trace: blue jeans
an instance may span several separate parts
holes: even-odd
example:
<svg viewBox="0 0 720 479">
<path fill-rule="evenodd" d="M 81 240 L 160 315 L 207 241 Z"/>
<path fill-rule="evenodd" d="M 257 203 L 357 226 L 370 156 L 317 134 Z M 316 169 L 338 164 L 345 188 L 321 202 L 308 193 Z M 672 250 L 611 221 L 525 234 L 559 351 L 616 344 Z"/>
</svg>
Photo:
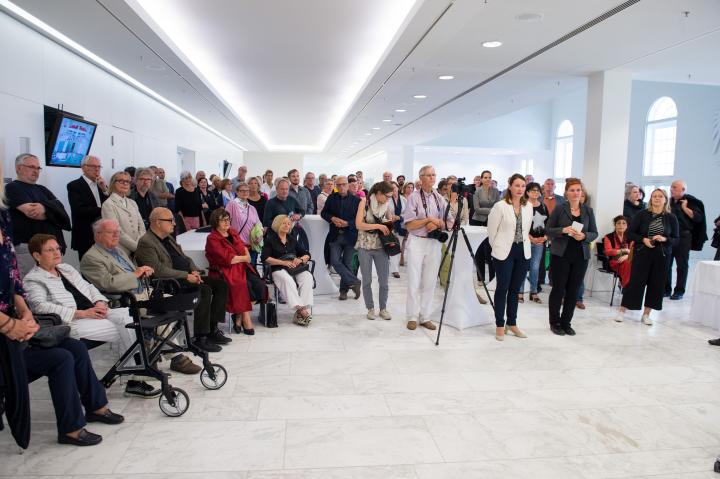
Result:
<svg viewBox="0 0 720 479">
<path fill-rule="evenodd" d="M 340 289 L 341 292 L 347 292 L 358 280 L 357 276 L 353 273 L 352 262 L 353 256 L 355 252 L 354 244 L 349 244 L 347 236 L 341 234 L 334 241 L 329 244 L 330 250 L 330 258 L 331 264 L 335 270 L 341 276 Z"/>
<path fill-rule="evenodd" d="M 579 302 L 583 302 L 583 298 L 585 289 L 584 278 L 578 290 L 578 296 L 577 301 Z"/>
<path fill-rule="evenodd" d="M 518 295 L 528 271 L 529 260 L 525 258 L 523 243 L 513 243 L 508 257 L 504 260 L 499 260 L 493 257 L 496 273 L 496 288 L 494 296 L 494 307 L 496 323 L 496 327 L 503 327 L 505 324 L 504 316 L 507 308 L 507 326 L 515 326 L 516 322 L 518 305 Z"/>
<path fill-rule="evenodd" d="M 530 285 L 530 294 L 538 294 L 538 279 L 540 266 L 543 259 L 544 245 L 542 244 L 531 244 L 531 254 L 528 278 Z"/>
</svg>

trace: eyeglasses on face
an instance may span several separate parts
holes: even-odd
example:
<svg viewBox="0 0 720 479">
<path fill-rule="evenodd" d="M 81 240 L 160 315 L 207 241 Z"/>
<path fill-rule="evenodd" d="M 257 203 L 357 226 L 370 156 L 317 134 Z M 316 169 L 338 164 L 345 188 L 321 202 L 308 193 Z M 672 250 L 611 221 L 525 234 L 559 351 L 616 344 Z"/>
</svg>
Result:
<svg viewBox="0 0 720 479">
<path fill-rule="evenodd" d="M 83 166 L 90 169 L 102 169 L 102 166 L 100 165 L 93 165 L 87 164 Z"/>
<path fill-rule="evenodd" d="M 158 221 L 169 222 L 175 224 L 175 220 L 173 219 L 167 219 L 159 218 Z"/>
<path fill-rule="evenodd" d="M 39 166 L 35 166 L 22 164 L 20 166 L 36 171 L 40 172 L 43 168 Z"/>
<path fill-rule="evenodd" d="M 116 180 L 115 183 L 123 184 L 128 185 L 132 182 L 130 180 L 120 179 L 118 180 Z"/>
</svg>

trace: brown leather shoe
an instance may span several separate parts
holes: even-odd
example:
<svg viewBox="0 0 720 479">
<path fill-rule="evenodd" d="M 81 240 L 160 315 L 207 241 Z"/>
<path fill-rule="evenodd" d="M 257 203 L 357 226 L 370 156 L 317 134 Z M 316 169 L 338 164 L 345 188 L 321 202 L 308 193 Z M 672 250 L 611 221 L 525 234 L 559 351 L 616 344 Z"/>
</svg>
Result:
<svg viewBox="0 0 720 479">
<path fill-rule="evenodd" d="M 199 373 L 202 369 L 201 367 L 193 363 L 187 356 L 183 355 L 178 355 L 171 360 L 171 370 L 181 373 L 190 375 L 194 375 Z"/>
<path fill-rule="evenodd" d="M 410 330 L 415 330 L 417 327 L 417 322 L 415 321 L 408 321 L 407 324 L 407 328 Z"/>
<path fill-rule="evenodd" d="M 436 330 L 436 327 L 432 321 L 427 321 L 420 324 L 423 327 L 429 330 Z"/>
<path fill-rule="evenodd" d="M 347 291 L 341 291 L 338 298 L 340 300 L 347 300 Z"/>
<path fill-rule="evenodd" d="M 359 298 L 361 294 L 361 282 L 359 279 L 351 288 L 355 296 L 355 299 L 359 299 Z"/>
<path fill-rule="evenodd" d="M 586 307 L 582 301 L 579 301 L 575 303 L 577 308 L 582 310 L 586 309 Z"/>
</svg>

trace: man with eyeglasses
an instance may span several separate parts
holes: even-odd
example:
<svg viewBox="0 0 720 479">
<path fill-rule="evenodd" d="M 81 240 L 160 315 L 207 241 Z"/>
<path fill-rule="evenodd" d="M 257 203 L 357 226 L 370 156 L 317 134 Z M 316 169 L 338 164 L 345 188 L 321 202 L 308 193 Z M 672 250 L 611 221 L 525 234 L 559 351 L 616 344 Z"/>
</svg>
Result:
<svg viewBox="0 0 720 479">
<path fill-rule="evenodd" d="M 101 175 L 102 166 L 99 158 L 94 156 L 86 156 L 81 163 L 82 176 L 67 184 L 68 200 L 71 209 L 72 229 L 71 247 L 78 252 L 80 259 L 93 244 L 92 223 L 101 216 L 101 205 L 108 198 L 106 182 Z"/>
<path fill-rule="evenodd" d="M 31 154 L 26 153 L 17 156 L 15 162 L 17 178 L 6 186 L 6 197 L 13 227 L 13 242 L 15 246 L 18 265 L 22 276 L 26 274 L 35 266 L 35 262 L 29 251 L 27 245 L 31 237 L 38 233 L 51 234 L 57 238 L 63 254 L 66 248 L 62 230 L 71 231 L 70 219 L 63 205 L 47 187 L 36 184 L 41 170 L 38 158 Z"/>
<path fill-rule="evenodd" d="M 135 201 L 146 228 L 146 230 L 149 226 L 149 218 L 150 214 L 154 208 L 160 206 L 157 198 L 151 190 L 154 180 L 154 174 L 150 168 L 137 168 L 135 176 L 135 180 L 136 188 L 130 191 L 129 197 Z"/>
<path fill-rule="evenodd" d="M 159 207 L 154 209 L 150 215 L 150 228 L 139 240 L 135 256 L 138 265 L 151 266 L 157 279 L 176 279 L 182 285 L 194 285 L 200 288 L 201 297 L 194 313 L 194 345 L 208 352 L 218 352 L 222 350 L 221 346 L 232 341 L 217 328 L 217 324 L 224 320 L 228 289 L 227 283 L 223 280 L 202 275 L 192 259 L 186 255 L 172 236 L 175 224 L 173 213 L 167 208 Z"/>
<path fill-rule="evenodd" d="M 317 212 L 317 198 L 321 191 L 321 188 L 315 184 L 315 176 L 313 172 L 307 172 L 304 178 L 304 182 L 303 187 L 309 192 L 311 199 L 313 208 L 313 212 Z M 312 214 L 311 212 L 307 214 Z"/>
</svg>

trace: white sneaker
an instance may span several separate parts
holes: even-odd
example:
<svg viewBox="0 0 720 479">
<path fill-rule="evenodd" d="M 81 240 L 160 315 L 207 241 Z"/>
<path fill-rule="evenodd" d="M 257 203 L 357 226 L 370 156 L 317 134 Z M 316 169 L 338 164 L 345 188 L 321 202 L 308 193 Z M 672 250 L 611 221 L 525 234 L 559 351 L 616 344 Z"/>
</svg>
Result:
<svg viewBox="0 0 720 479">
<path fill-rule="evenodd" d="M 368 320 L 374 320 L 376 315 L 375 310 L 371 308 L 372 309 L 368 309 L 368 311 L 366 317 Z"/>
<path fill-rule="evenodd" d="M 381 309 L 379 313 L 380 317 L 385 320 L 391 320 L 392 318 L 389 312 L 385 309 Z"/>
<path fill-rule="evenodd" d="M 614 319 L 615 322 L 623 322 L 624 320 L 624 313 L 622 312 L 618 312 Z"/>
<path fill-rule="evenodd" d="M 653 325 L 653 322 L 649 315 L 643 314 L 642 319 L 641 318 L 642 323 L 649 326 Z"/>
</svg>

